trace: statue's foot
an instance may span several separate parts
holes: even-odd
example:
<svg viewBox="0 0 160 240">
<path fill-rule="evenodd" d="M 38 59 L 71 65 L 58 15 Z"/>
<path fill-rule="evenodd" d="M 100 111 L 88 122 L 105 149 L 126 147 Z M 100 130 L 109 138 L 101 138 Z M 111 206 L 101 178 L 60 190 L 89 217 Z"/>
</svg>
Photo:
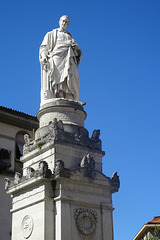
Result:
<svg viewBox="0 0 160 240">
<path fill-rule="evenodd" d="M 58 98 L 64 98 L 64 92 L 63 91 L 59 91 L 59 93 L 57 95 Z"/>
<path fill-rule="evenodd" d="M 74 95 L 71 93 L 66 93 L 65 96 L 66 99 L 69 99 L 74 100 Z"/>
</svg>

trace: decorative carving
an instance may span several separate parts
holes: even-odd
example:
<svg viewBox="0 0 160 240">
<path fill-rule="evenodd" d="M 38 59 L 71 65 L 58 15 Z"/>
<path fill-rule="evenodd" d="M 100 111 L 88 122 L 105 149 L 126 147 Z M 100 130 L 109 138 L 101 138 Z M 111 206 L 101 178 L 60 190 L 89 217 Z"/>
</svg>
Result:
<svg viewBox="0 0 160 240">
<path fill-rule="evenodd" d="M 98 140 L 99 140 L 100 134 L 100 130 L 98 129 L 99 130 L 95 130 L 93 131 L 91 139 Z"/>
<path fill-rule="evenodd" d="M 33 168 L 29 167 L 26 169 L 26 179 L 28 179 L 34 176 L 35 172 L 35 170 Z"/>
<path fill-rule="evenodd" d="M 45 134 L 40 138 L 35 140 L 34 141 L 30 139 L 28 134 L 25 134 L 24 137 L 25 143 L 23 149 L 23 153 L 24 155 L 28 153 L 37 148 L 41 149 L 41 148 L 44 144 L 54 140 L 56 142 L 54 143 L 61 141 L 61 143 L 63 142 L 67 142 L 73 144 L 81 145 L 82 146 L 86 146 L 93 149 L 101 150 L 101 141 L 100 138 L 99 140 L 100 130 L 94 130 L 94 131 L 91 138 L 88 137 L 88 136 L 81 134 L 74 134 L 64 131 L 64 126 L 62 121 L 60 119 L 58 122 L 56 118 L 54 118 L 49 124 Z"/>
<path fill-rule="evenodd" d="M 120 186 L 120 182 L 119 177 L 117 174 L 117 172 L 113 173 L 112 177 L 110 179 L 111 184 L 112 188 L 112 193 L 113 193 L 117 192 Z"/>
<path fill-rule="evenodd" d="M 28 134 L 26 134 L 24 135 L 24 139 L 25 143 L 23 147 L 23 155 L 27 154 L 28 153 L 37 148 L 39 148 L 40 149 L 43 145 L 51 140 L 57 140 L 61 138 L 61 133 L 62 135 L 64 131 L 64 127 L 63 124 L 61 120 L 57 121 L 57 120 L 58 119 L 54 118 L 53 122 L 51 121 L 48 126 L 48 130 L 44 136 L 39 139 L 35 140 L 34 141 L 30 139 Z"/>
<path fill-rule="evenodd" d="M 34 172 L 33 177 L 37 177 L 42 176 L 45 178 L 50 178 L 52 174 L 51 170 L 48 168 L 48 166 L 47 162 L 43 161 L 42 160 L 39 164 L 38 169 Z"/>
<path fill-rule="evenodd" d="M 31 141 L 31 140 L 28 134 L 25 134 L 24 137 L 25 144 L 29 145 Z"/>
<path fill-rule="evenodd" d="M 43 161 L 39 163 L 39 170 L 38 170 L 40 175 L 44 177 L 45 178 L 50 178 L 52 173 L 51 172 L 51 171 L 48 167 L 48 166 L 47 162 Z"/>
<path fill-rule="evenodd" d="M 64 170 L 64 162 L 61 160 L 57 160 L 55 166 L 55 175 L 59 174 L 60 173 Z"/>
<path fill-rule="evenodd" d="M 28 167 L 26 170 L 26 175 L 24 176 L 23 177 L 20 173 L 16 172 L 15 174 L 14 181 L 10 181 L 7 177 L 5 180 L 6 181 L 5 185 L 5 189 L 8 190 L 8 188 L 23 182 L 33 177 L 36 177 L 34 178 L 41 176 L 45 178 L 50 178 L 52 174 L 51 170 L 48 167 L 48 166 L 47 162 L 43 161 L 41 162 L 40 162 L 37 170 L 32 169 L 34 168 Z"/>
<path fill-rule="evenodd" d="M 95 167 L 95 162 L 93 158 L 89 153 L 86 157 L 85 155 L 82 160 L 80 165 L 83 170 L 85 176 L 90 177 L 92 177 L 92 172 Z"/>
<path fill-rule="evenodd" d="M 71 170 L 64 167 L 65 166 L 63 161 L 58 159 L 59 160 L 56 160 L 54 172 L 54 177 L 57 177 L 55 178 L 60 177 L 64 177 L 69 178 L 71 173 Z"/>
<path fill-rule="evenodd" d="M 23 233 L 23 237 L 26 239 L 27 239 L 31 236 L 33 229 L 33 225 L 34 227 L 33 222 L 33 220 L 31 216 L 27 215 L 23 218 L 22 222 L 21 227 Z"/>
<path fill-rule="evenodd" d="M 46 142 L 50 141 L 52 139 L 57 139 L 58 137 L 58 132 L 64 131 L 64 129 L 63 124 L 61 120 L 59 121 L 58 122 L 56 118 L 54 118 L 53 122 L 50 122 L 48 128 L 48 132 L 46 136 Z"/>
<path fill-rule="evenodd" d="M 34 141 L 30 138 L 28 134 L 25 134 L 24 137 L 24 141 L 25 143 L 23 147 L 23 155 L 27 154 L 28 153 L 34 149 L 36 148 L 36 146 L 35 141 Z"/>
<path fill-rule="evenodd" d="M 81 162 L 81 167 L 86 167 L 91 169 L 92 170 L 93 170 L 95 166 L 95 162 L 93 158 L 89 153 L 87 156 L 84 156 Z"/>
<path fill-rule="evenodd" d="M 22 174 L 17 172 L 16 171 L 14 178 L 14 183 L 15 185 L 20 183 L 22 179 Z"/>
<path fill-rule="evenodd" d="M 74 217 L 75 215 L 76 224 L 79 231 L 84 237 L 89 237 L 93 235 L 95 233 L 97 221 L 97 213 L 94 211 L 90 209 L 78 208 L 80 209 L 76 209 L 75 213 Z"/>
<path fill-rule="evenodd" d="M 98 129 L 99 130 L 94 130 L 92 134 L 91 141 L 92 139 L 92 146 L 94 146 L 94 148 L 99 149 L 101 149 L 101 140 L 99 139 L 100 135 L 100 130 Z"/>
<path fill-rule="evenodd" d="M 10 187 L 11 183 L 11 180 L 7 178 L 5 178 L 5 190 L 6 190 Z"/>
</svg>

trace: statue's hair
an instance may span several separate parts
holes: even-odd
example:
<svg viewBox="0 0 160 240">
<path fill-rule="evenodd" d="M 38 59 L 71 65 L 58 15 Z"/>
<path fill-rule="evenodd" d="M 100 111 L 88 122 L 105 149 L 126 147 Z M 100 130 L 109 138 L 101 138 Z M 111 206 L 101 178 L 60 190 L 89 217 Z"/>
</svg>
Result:
<svg viewBox="0 0 160 240">
<path fill-rule="evenodd" d="M 69 17 L 66 15 L 64 15 L 60 17 L 59 24 L 62 18 L 66 18 L 67 20 L 68 25 L 67 23 L 68 26 L 69 24 Z"/>
</svg>

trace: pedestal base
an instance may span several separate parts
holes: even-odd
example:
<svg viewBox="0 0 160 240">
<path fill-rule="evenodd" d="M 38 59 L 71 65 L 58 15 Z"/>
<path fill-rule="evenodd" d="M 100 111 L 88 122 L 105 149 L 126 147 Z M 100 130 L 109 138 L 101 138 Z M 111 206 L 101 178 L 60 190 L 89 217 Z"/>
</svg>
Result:
<svg viewBox="0 0 160 240">
<path fill-rule="evenodd" d="M 52 99 L 50 100 L 41 106 L 39 113 L 38 111 L 37 117 L 39 120 L 40 124 L 39 126 L 40 128 L 45 126 L 49 124 L 50 121 L 53 121 L 54 118 L 56 118 L 58 122 L 60 120 L 65 124 L 69 124 L 76 125 L 84 127 L 84 121 L 86 118 L 86 113 L 83 108 L 83 105 L 78 102 L 66 99 Z"/>
<path fill-rule="evenodd" d="M 21 160 L 23 164 L 23 174 L 16 173 L 13 182 L 6 178 L 6 191 L 13 197 L 12 206 L 12 240 L 23 240 L 21 239 L 38 240 L 113 240 L 112 199 L 112 193 L 117 192 L 119 188 L 119 178 L 116 173 L 110 178 L 105 176 L 102 172 L 102 158 L 105 154 L 102 150 L 100 137 L 100 130 L 94 130 L 90 138 L 88 132 L 84 127 L 84 122 L 86 114 L 81 103 L 63 99 L 52 99 L 41 106 L 40 110 L 37 115 L 41 125 L 35 134 L 35 139 L 30 139 L 28 134 L 25 135 L 25 143 Z"/>
<path fill-rule="evenodd" d="M 71 171 L 65 168 L 56 168 L 54 175 L 46 175 L 48 170 L 44 171 L 39 170 L 26 178 L 21 180 L 18 184 L 14 184 L 8 189 L 8 193 L 12 194 L 13 198 L 12 213 L 13 224 L 12 225 L 12 240 L 18 240 L 27 239 L 34 240 L 38 239 L 45 240 L 105 240 L 113 240 L 112 199 L 112 193 L 114 190 L 115 180 L 108 178 L 98 171 L 92 169 L 92 177 L 91 175 L 87 177 L 83 167 Z"/>
</svg>

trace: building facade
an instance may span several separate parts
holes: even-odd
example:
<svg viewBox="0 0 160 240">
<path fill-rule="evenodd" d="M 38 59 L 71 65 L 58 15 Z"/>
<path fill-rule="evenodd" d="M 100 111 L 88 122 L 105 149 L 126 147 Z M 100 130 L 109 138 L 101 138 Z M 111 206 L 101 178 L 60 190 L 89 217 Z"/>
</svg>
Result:
<svg viewBox="0 0 160 240">
<path fill-rule="evenodd" d="M 20 162 L 20 158 L 23 152 L 24 136 L 27 133 L 33 139 L 34 132 L 38 127 L 38 121 L 36 117 L 17 111 L 4 107 L 0 106 L 0 192 L 1 190 L 0 199 L 0 236 L 7 240 L 11 238 L 11 215 L 10 211 L 11 207 L 11 197 L 5 193 L 5 178 L 13 179 L 15 172 L 22 172 L 22 163 Z"/>
<path fill-rule="evenodd" d="M 141 228 L 140 230 L 133 239 L 134 240 L 152 240 L 150 239 L 156 240 L 160 239 L 160 216 L 156 216 L 158 217 L 155 217 Z"/>
</svg>

